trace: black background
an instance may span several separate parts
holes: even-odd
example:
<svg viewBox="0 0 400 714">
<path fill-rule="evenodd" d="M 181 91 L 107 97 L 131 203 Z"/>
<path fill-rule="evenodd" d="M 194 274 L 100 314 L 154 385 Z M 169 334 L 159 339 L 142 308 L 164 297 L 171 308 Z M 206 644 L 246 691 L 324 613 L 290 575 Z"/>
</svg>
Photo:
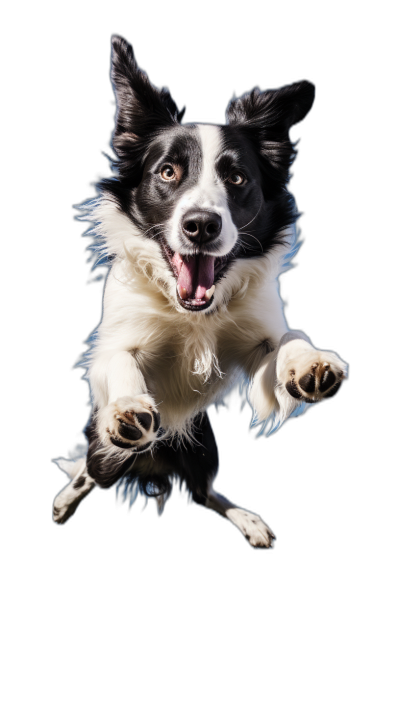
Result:
<svg viewBox="0 0 400 714">
<path fill-rule="evenodd" d="M 93 282 L 82 225 L 75 220 L 73 206 L 95 195 L 93 182 L 110 172 L 105 158 L 113 126 L 114 102 L 109 77 L 110 36 L 118 32 L 133 43 L 138 62 L 156 86 L 168 85 L 179 106 L 187 105 L 186 122 L 223 123 L 227 101 L 257 85 L 264 89 L 307 77 L 317 84 L 317 101 L 307 120 L 292 131 L 292 139 L 302 138 L 291 187 L 303 214 L 300 223 L 304 243 L 295 259 L 296 267 L 282 276 L 281 289 L 290 329 L 302 329 L 318 348 L 336 351 L 352 367 L 353 311 L 348 304 L 354 292 L 351 258 L 351 241 L 356 219 L 350 211 L 354 190 L 348 166 L 350 147 L 347 128 L 351 117 L 350 65 L 345 61 L 350 39 L 345 29 L 327 36 L 324 26 L 309 25 L 307 18 L 289 28 L 286 21 L 267 23 L 254 16 L 217 22 L 198 11 L 178 29 L 176 16 L 133 10 L 124 17 L 94 18 L 93 24 L 67 23 L 37 42 L 38 73 L 37 96 L 41 143 L 37 173 L 43 254 L 39 255 L 36 286 L 42 317 L 33 327 L 34 348 L 40 353 L 37 388 L 44 399 L 42 421 L 35 426 L 46 442 L 33 466 L 32 497 L 36 504 L 31 531 L 33 548 L 40 538 L 40 564 L 59 590 L 97 581 L 118 600 L 144 606 L 150 596 L 162 599 L 168 594 L 183 601 L 242 605 L 251 620 L 284 605 L 283 617 L 306 618 L 316 633 L 321 618 L 335 629 L 353 606 L 352 585 L 357 574 L 358 537 L 354 525 L 357 471 L 349 446 L 356 426 L 350 377 L 335 400 L 311 408 L 305 416 L 288 421 L 273 437 L 256 439 L 249 427 L 252 411 L 235 394 L 227 407 L 210 413 L 221 451 L 221 470 L 215 487 L 239 505 L 260 514 L 278 536 L 274 552 L 254 552 L 234 526 L 209 511 L 187 504 L 185 498 L 174 492 L 161 519 L 157 517 L 154 502 L 137 501 L 131 512 L 116 504 L 114 491 L 92 493 L 65 527 L 56 527 L 51 521 L 51 502 L 67 481 L 50 459 L 67 455 L 79 441 L 90 411 L 88 387 L 79 369 L 71 369 L 85 349 L 84 342 L 100 321 L 103 282 Z"/>
</svg>

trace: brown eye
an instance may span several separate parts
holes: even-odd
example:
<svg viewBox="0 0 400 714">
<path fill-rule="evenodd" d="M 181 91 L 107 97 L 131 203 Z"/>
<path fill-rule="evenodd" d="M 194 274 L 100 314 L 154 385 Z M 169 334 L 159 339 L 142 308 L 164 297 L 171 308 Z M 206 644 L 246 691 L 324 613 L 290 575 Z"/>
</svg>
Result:
<svg viewBox="0 0 400 714">
<path fill-rule="evenodd" d="M 243 185 L 246 181 L 245 176 L 242 174 L 238 172 L 233 172 L 229 177 L 228 181 L 232 184 L 238 186 Z"/>
<path fill-rule="evenodd" d="M 173 167 L 173 166 L 167 164 L 163 166 L 160 172 L 160 174 L 163 180 L 167 181 L 171 181 L 177 178 L 175 171 Z"/>
</svg>

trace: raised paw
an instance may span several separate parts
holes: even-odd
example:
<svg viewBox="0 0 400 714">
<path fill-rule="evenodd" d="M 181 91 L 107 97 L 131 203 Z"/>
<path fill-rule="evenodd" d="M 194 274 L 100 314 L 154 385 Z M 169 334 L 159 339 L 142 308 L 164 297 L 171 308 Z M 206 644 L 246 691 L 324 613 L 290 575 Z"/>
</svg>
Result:
<svg viewBox="0 0 400 714">
<path fill-rule="evenodd" d="M 305 349 L 304 344 L 299 346 L 296 353 L 296 341 L 287 346 L 290 350 L 284 363 L 280 365 L 279 381 L 284 385 L 286 390 L 293 398 L 311 403 L 336 395 L 346 375 L 346 366 L 333 352 L 324 352 L 316 350 L 308 345 Z"/>
<path fill-rule="evenodd" d="M 129 449 L 139 452 L 149 449 L 156 438 L 160 423 L 160 417 L 153 400 L 149 395 L 140 395 L 134 398 L 128 397 L 121 398 L 99 411 L 97 418 L 97 426 L 100 439 L 104 445 L 111 445 L 123 449 Z"/>
<path fill-rule="evenodd" d="M 310 403 L 316 402 L 323 398 L 331 397 L 335 395 L 340 388 L 344 375 L 343 370 L 337 368 L 328 361 L 314 361 L 305 368 L 299 369 L 296 374 L 296 369 L 292 368 L 289 373 L 289 378 L 285 385 L 286 389 L 292 397 Z"/>
</svg>

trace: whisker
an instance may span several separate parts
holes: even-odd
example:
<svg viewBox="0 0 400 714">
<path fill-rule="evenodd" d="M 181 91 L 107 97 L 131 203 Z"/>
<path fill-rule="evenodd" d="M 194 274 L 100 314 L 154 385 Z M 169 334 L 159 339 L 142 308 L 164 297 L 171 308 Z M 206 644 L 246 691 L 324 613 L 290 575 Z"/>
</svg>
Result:
<svg viewBox="0 0 400 714">
<path fill-rule="evenodd" d="M 155 228 L 162 227 L 166 226 L 165 225 L 164 223 L 158 223 L 160 224 L 156 224 L 150 225 L 150 226 L 144 233 L 143 235 L 145 235 L 150 231 Z"/>
<path fill-rule="evenodd" d="M 253 240 L 257 241 L 260 247 L 262 254 L 263 252 L 263 248 L 261 242 L 252 234 L 245 232 L 241 232 L 237 235 L 247 235 L 253 239 Z"/>
<path fill-rule="evenodd" d="M 256 219 L 261 209 L 262 205 L 262 203 L 261 202 L 258 210 L 254 217 L 246 224 L 237 230 L 239 231 L 243 230 L 242 229 L 247 227 L 252 222 Z"/>
<path fill-rule="evenodd" d="M 243 246 L 245 246 L 252 250 L 259 250 L 252 246 L 241 238 L 239 238 L 239 243 Z M 245 233 L 239 235 L 249 235 L 250 237 L 254 237 L 250 234 Z"/>
<path fill-rule="evenodd" d="M 240 240 L 240 245 L 244 248 L 248 248 L 250 251 L 257 252 L 258 255 L 258 250 L 257 250 L 244 241 Z"/>
</svg>

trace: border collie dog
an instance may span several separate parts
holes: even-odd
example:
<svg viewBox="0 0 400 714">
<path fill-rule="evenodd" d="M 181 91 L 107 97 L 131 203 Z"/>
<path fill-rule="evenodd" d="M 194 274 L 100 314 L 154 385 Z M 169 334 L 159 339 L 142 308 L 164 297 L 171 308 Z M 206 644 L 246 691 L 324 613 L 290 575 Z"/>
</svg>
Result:
<svg viewBox="0 0 400 714">
<path fill-rule="evenodd" d="M 126 493 L 155 496 L 161 513 L 175 478 L 185 484 L 194 501 L 228 518 L 255 547 L 271 547 L 275 535 L 259 516 L 239 508 L 212 489 L 218 466 L 218 452 L 206 409 L 222 400 L 235 385 L 245 384 L 256 421 L 276 426 L 305 405 L 337 394 L 347 367 L 335 353 L 315 349 L 305 334 L 287 330 L 277 279 L 296 249 L 296 205 L 287 188 L 290 168 L 296 153 L 288 135 L 290 127 L 304 118 L 314 102 L 314 86 L 305 80 L 276 90 L 255 90 L 229 102 L 226 125 L 182 124 L 182 114 L 166 89 L 157 90 L 136 63 L 132 48 L 121 36 L 112 38 L 112 79 L 117 106 L 113 145 L 116 154 L 115 177 L 101 181 L 98 196 L 89 206 L 87 218 L 93 222 L 97 249 L 110 265 L 104 293 L 103 315 L 87 359 L 93 409 L 86 431 L 89 452 L 77 461 L 58 460 L 59 466 L 69 475 L 70 483 L 54 500 L 54 521 L 64 523 L 95 485 L 107 488 L 119 482 Z"/>
</svg>

